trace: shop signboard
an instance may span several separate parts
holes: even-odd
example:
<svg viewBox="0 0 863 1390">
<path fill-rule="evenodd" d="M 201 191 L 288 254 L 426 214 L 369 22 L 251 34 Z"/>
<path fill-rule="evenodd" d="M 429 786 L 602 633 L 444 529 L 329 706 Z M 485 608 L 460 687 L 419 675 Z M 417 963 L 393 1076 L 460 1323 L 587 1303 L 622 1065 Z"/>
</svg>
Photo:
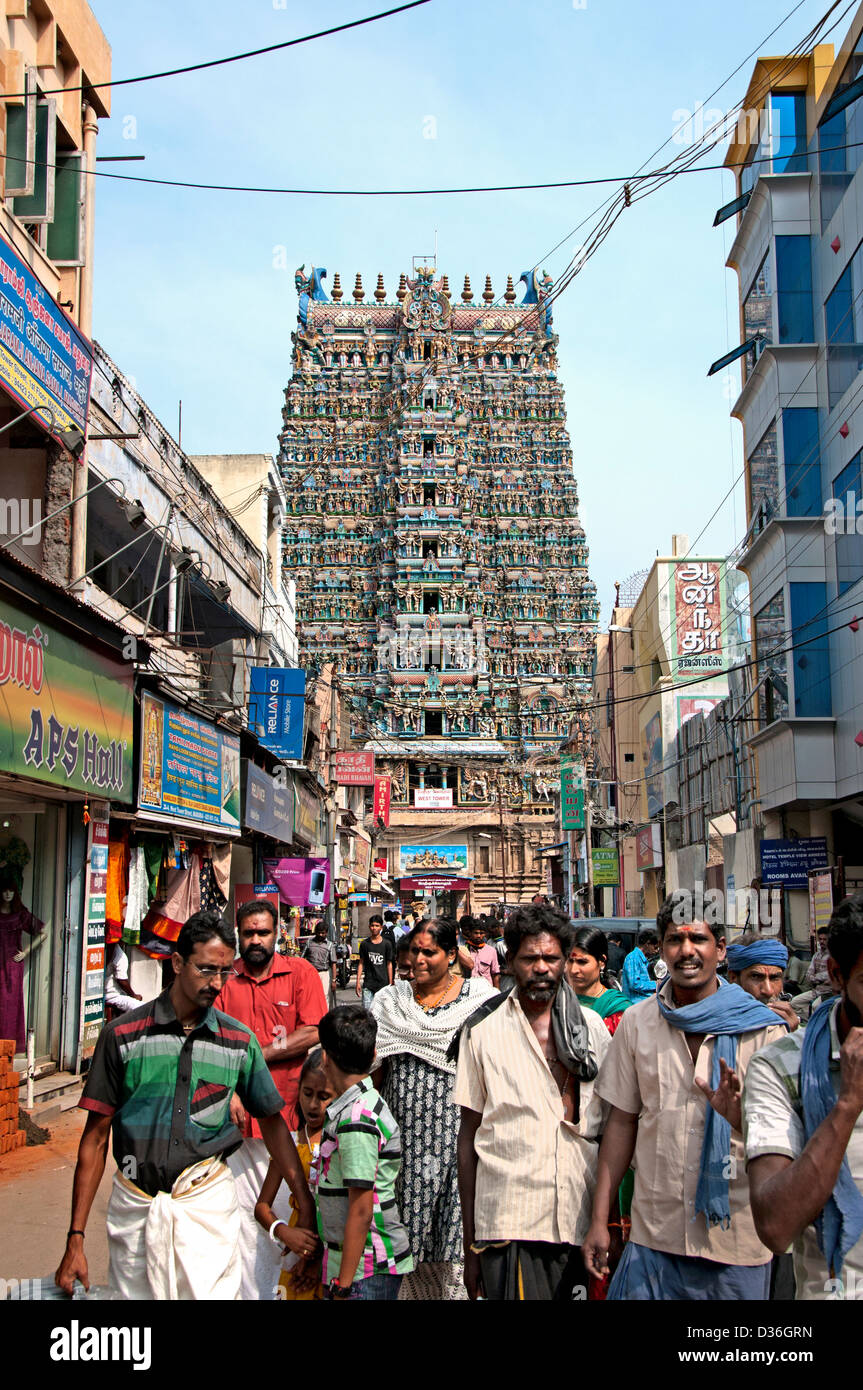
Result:
<svg viewBox="0 0 863 1390">
<path fill-rule="evenodd" d="M 107 803 L 93 802 L 90 808 L 84 890 L 84 953 L 81 984 L 81 1035 L 79 1047 L 79 1062 L 91 1057 L 104 1021 L 104 1007 L 107 868 L 109 833 L 109 808 Z"/>
<path fill-rule="evenodd" d="M 561 824 L 563 830 L 585 829 L 585 792 L 586 788 L 584 764 L 571 757 L 563 756 L 560 762 L 561 812 Z"/>
<path fill-rule="evenodd" d="M 593 847 L 591 852 L 592 857 L 593 887 L 619 886 L 619 860 L 617 848 Z"/>
<path fill-rule="evenodd" d="M 293 788 L 279 783 L 269 774 L 252 763 L 242 760 L 245 779 L 244 815 L 243 822 L 245 827 L 281 842 L 289 844 L 293 840 L 294 826 L 294 803 Z"/>
<path fill-rule="evenodd" d="M 121 802 L 132 800 L 133 696 L 133 672 L 131 666 L 112 659 L 67 636 L 49 624 L 4 600 L 0 601 L 0 767 L 3 771 L 87 794 Z"/>
<path fill-rule="evenodd" d="M 434 788 L 422 789 L 416 788 L 414 794 L 414 804 L 416 809 L 451 809 L 453 805 L 453 792 L 451 788 L 438 789 Z"/>
<path fill-rule="evenodd" d="M 374 780 L 374 791 L 373 795 L 374 805 L 374 815 L 375 823 L 379 824 L 385 828 L 389 826 L 391 797 L 391 778 L 387 776 L 376 776 Z"/>
<path fill-rule="evenodd" d="M 682 677 L 721 675 L 724 670 L 723 636 L 724 612 L 724 562 L 717 560 L 684 560 L 673 564 L 672 627 L 673 676 L 676 680 Z"/>
<path fill-rule="evenodd" d="M 443 891 L 452 891 L 459 892 L 467 890 L 471 884 L 469 878 L 440 875 L 426 875 L 418 877 L 402 878 L 399 883 L 401 892 L 412 892 L 425 894 Z"/>
<path fill-rule="evenodd" d="M 92 346 L 7 240 L 0 234 L 0 383 L 24 409 L 40 407 L 36 418 L 54 435 L 71 426 L 86 431 L 92 372 Z"/>
<path fill-rule="evenodd" d="M 234 908 L 235 914 L 244 903 L 251 900 L 263 900 L 271 902 L 276 912 L 278 921 L 279 914 L 280 896 L 278 886 L 270 882 L 265 883 L 247 884 L 237 883 L 234 888 Z"/>
<path fill-rule="evenodd" d="M 138 805 L 140 818 L 161 821 L 166 819 L 191 828 L 219 828 L 226 834 L 238 835 L 240 828 L 240 758 L 238 737 L 147 691 L 141 693 L 141 745 Z"/>
<path fill-rule="evenodd" d="M 456 873 L 465 873 L 468 865 L 467 844 L 438 844 L 432 845 L 400 844 L 399 849 L 399 877 L 430 871 Z"/>
<path fill-rule="evenodd" d="M 306 674 L 304 670 L 291 668 L 251 667 L 250 675 L 249 730 L 255 734 L 262 745 L 286 760 L 297 761 L 302 760 L 304 739 Z"/>
<path fill-rule="evenodd" d="M 265 858 L 263 862 L 264 870 L 278 888 L 282 902 L 294 907 L 322 907 L 330 902 L 330 867 L 326 858 Z"/>
<path fill-rule="evenodd" d="M 760 842 L 761 879 L 765 885 L 780 885 L 786 889 L 808 891 L 810 871 L 828 868 L 827 842 L 825 837 L 802 837 L 798 839 L 765 839 Z"/>
<path fill-rule="evenodd" d="M 374 752 L 357 752 L 340 750 L 333 753 L 333 761 L 334 779 L 338 785 L 359 786 L 373 786 L 375 781 L 374 772 Z"/>
</svg>

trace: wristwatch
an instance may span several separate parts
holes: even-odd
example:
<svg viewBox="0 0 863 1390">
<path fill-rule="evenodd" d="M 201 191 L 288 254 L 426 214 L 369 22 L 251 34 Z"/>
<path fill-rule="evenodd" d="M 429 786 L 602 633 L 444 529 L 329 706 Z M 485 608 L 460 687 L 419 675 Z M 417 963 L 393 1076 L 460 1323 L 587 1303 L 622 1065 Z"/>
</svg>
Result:
<svg viewBox="0 0 863 1390">
<path fill-rule="evenodd" d="M 334 1278 L 327 1286 L 327 1299 L 333 1301 L 340 1301 L 348 1299 L 351 1295 L 352 1285 L 343 1285 L 339 1282 L 338 1278 Z"/>
</svg>

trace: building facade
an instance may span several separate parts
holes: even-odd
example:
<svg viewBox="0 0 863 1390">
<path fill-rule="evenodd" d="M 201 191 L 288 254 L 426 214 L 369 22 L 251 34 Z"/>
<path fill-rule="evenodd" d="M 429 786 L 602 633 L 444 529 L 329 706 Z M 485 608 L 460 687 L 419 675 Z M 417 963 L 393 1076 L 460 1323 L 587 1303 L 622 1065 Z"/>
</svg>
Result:
<svg viewBox="0 0 863 1390">
<path fill-rule="evenodd" d="M 836 58 L 830 45 L 796 60 L 765 58 L 757 62 L 728 161 L 736 170 L 738 199 L 717 214 L 717 221 L 736 217 L 736 232 L 727 263 L 739 276 L 741 390 L 731 412 L 743 424 L 747 517 L 738 563 L 748 576 L 751 592 L 757 727 L 752 736 L 765 841 L 809 843 L 846 889 L 863 880 L 863 710 L 863 526 L 858 505 L 863 493 L 863 427 L 859 412 L 862 362 L 860 298 L 863 293 L 863 181 L 859 135 L 863 115 L 863 14 L 860 9 Z M 812 923 L 803 879 L 786 885 L 786 920 L 793 940 L 806 942 Z"/>
<path fill-rule="evenodd" d="M 299 314 L 278 453 L 289 499 L 284 541 L 286 566 L 296 581 L 300 664 L 312 669 L 333 660 L 350 710 L 350 746 L 374 752 L 377 773 L 391 778 L 390 826 L 376 826 L 376 853 L 391 877 L 409 881 L 421 869 L 454 873 L 477 907 L 545 889 L 540 849 L 553 835 L 552 777 L 543 775 L 589 691 L 597 604 L 588 571 L 552 323 L 551 280 L 526 271 L 524 300 L 517 305 L 511 276 L 499 304 L 488 279 L 477 303 L 467 277 L 458 303 L 445 277 L 424 264 L 400 279 L 395 301 L 388 301 L 381 275 L 369 302 L 359 275 L 347 304 L 337 275 L 328 300 L 322 269 L 298 270 Z"/>
</svg>

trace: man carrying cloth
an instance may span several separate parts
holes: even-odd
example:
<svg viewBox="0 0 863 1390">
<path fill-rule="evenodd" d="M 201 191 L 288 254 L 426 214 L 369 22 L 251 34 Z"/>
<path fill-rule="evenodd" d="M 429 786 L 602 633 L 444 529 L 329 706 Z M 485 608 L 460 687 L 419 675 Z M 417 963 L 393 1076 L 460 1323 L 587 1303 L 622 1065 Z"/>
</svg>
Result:
<svg viewBox="0 0 863 1390">
<path fill-rule="evenodd" d="M 835 1001 L 823 1003 L 813 1014 L 805 1028 L 770 1045 L 752 1061 L 744 1086 L 744 1128 L 753 1214 L 758 1235 L 776 1252 L 783 1251 L 792 1241 L 798 1300 L 863 1299 L 863 893 L 858 893 L 835 908 L 828 928 L 828 966 L 831 988 L 839 993 Z"/>
<path fill-rule="evenodd" d="M 654 997 L 625 1011 L 597 1080 L 597 1093 L 613 1107 L 601 1145 L 592 1225 L 582 1250 L 588 1271 L 600 1276 L 608 1273 L 609 1213 L 614 1195 L 634 1156 L 635 1178 L 631 1236 L 608 1292 L 609 1300 L 660 1300 L 767 1299 L 771 1254 L 755 1233 L 744 1169 L 738 1073 L 744 1074 L 753 1054 L 782 1034 L 778 1016 L 737 986 L 718 980 L 716 967 L 726 954 L 722 927 L 685 921 L 685 902 L 667 897 L 656 919 L 668 976 Z"/>
<path fill-rule="evenodd" d="M 314 1207 L 294 1144 L 279 1112 L 284 1102 L 270 1077 L 258 1043 L 248 1029 L 213 1007 L 220 983 L 233 969 L 234 931 L 216 911 L 194 913 L 182 927 L 172 956 L 174 983 L 152 1001 L 107 1024 L 100 1035 L 79 1105 L 89 1113 L 78 1151 L 74 1181 L 71 1228 L 55 1282 L 70 1294 L 77 1276 L 89 1288 L 83 1230 L 104 1169 L 111 1129 L 117 1166 L 108 1210 L 109 1288 L 121 1298 L 132 1300 L 238 1299 L 240 1290 L 239 1213 L 234 1182 L 224 1160 L 242 1141 L 228 1110 L 234 1093 L 257 1119 L 268 1149 L 297 1200 L 308 1255 L 316 1248 Z"/>
</svg>

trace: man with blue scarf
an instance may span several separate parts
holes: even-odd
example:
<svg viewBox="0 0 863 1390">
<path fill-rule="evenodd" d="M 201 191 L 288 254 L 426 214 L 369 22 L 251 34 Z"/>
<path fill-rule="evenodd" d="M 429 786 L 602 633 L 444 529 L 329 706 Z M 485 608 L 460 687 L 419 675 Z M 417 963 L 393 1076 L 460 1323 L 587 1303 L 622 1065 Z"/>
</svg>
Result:
<svg viewBox="0 0 863 1390">
<path fill-rule="evenodd" d="M 667 897 L 656 918 L 667 977 L 654 996 L 625 1011 L 595 1085 L 598 1093 L 612 1108 L 600 1150 L 591 1229 L 582 1247 L 589 1273 L 608 1273 L 609 1215 L 614 1195 L 630 1163 L 635 1169 L 631 1236 L 609 1289 L 610 1300 L 765 1300 L 768 1296 L 771 1252 L 755 1234 L 744 1167 L 739 1086 L 755 1053 L 786 1031 L 777 1015 L 738 986 L 718 979 L 717 967 L 725 956 L 724 927 L 686 919 L 690 893 Z"/>
<path fill-rule="evenodd" d="M 752 1061 L 744 1083 L 744 1129 L 753 1214 L 759 1235 L 777 1253 L 793 1242 L 798 1300 L 863 1299 L 863 893 L 857 893 L 837 906 L 830 920 L 828 942 L 830 979 L 839 996 L 820 1005 L 805 1028 L 769 1046 Z"/>
<path fill-rule="evenodd" d="M 727 947 L 726 960 L 729 981 L 738 985 L 760 1002 L 771 1008 L 788 1027 L 789 1031 L 795 1031 L 800 1025 L 800 1019 L 788 999 L 782 998 L 789 955 L 787 947 L 776 938 L 752 931 L 746 933 L 732 945 Z"/>
</svg>

